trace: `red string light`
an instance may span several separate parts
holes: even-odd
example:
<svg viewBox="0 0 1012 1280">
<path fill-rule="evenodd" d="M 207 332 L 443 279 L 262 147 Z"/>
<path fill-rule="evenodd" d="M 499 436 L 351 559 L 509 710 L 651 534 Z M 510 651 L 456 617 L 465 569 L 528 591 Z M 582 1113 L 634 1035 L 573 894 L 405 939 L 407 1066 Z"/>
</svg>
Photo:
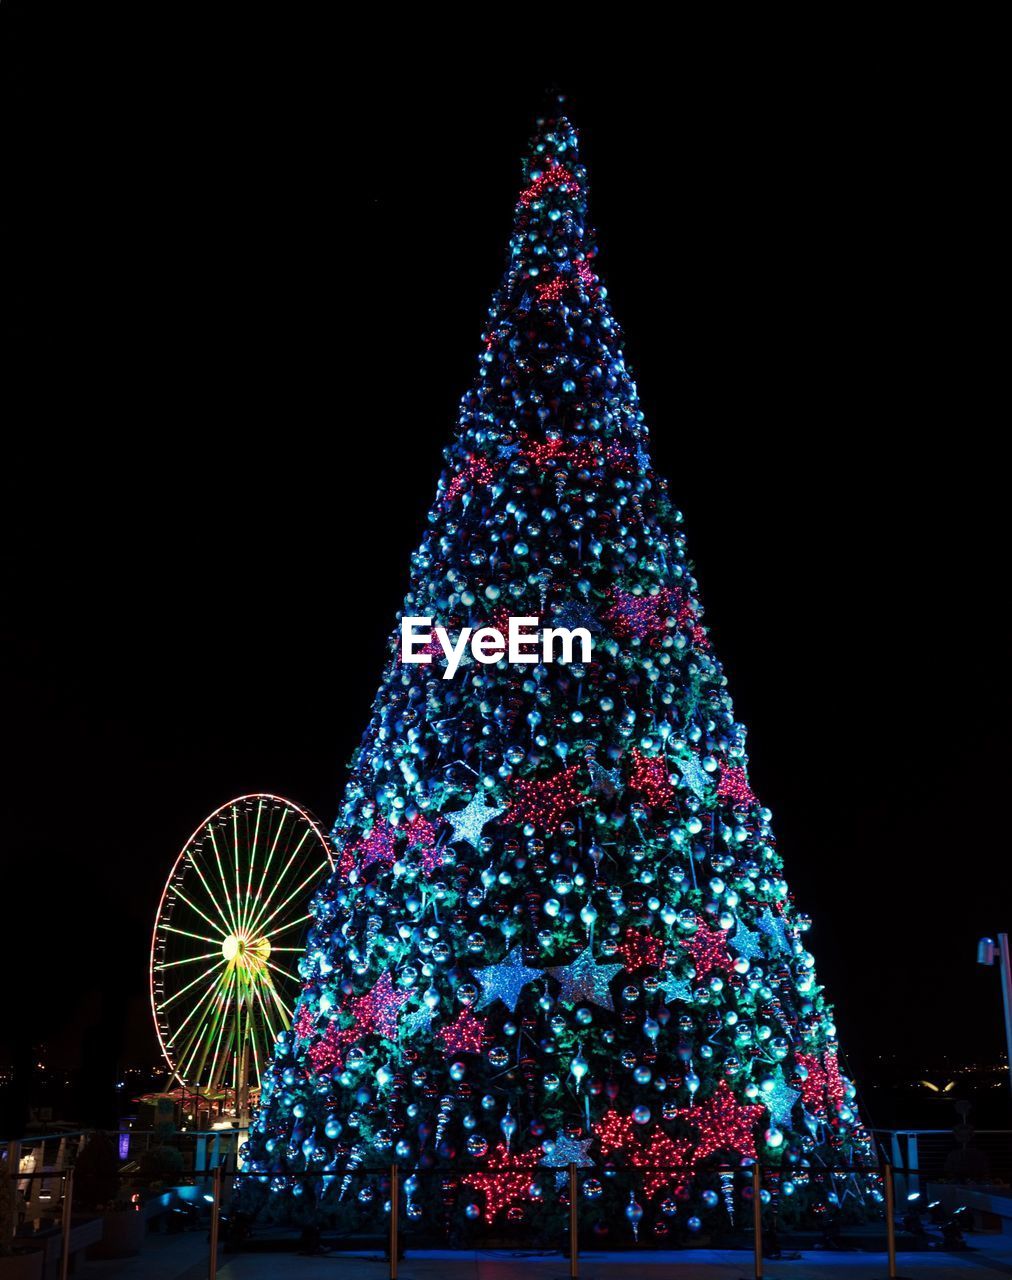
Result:
<svg viewBox="0 0 1012 1280">
<path fill-rule="evenodd" d="M 376 1034 L 390 1040 L 396 1039 L 398 1012 L 411 995 L 407 990 L 393 988 L 389 972 L 385 972 L 370 991 L 360 997 L 348 998 L 341 1012 L 350 1015 L 352 1023 L 341 1027 L 336 1019 L 331 1021 L 323 1037 L 310 1048 L 308 1056 L 317 1072 L 332 1068 L 339 1061 L 343 1047 L 368 1034 Z"/>
<path fill-rule="evenodd" d="M 618 1150 L 630 1151 L 637 1140 L 636 1127 L 631 1116 L 611 1108 L 592 1126 L 595 1135 L 600 1141 L 603 1154 L 608 1155 Z"/>
<path fill-rule="evenodd" d="M 662 806 L 671 801 L 675 795 L 675 790 L 669 782 L 669 772 L 664 758 L 660 756 L 646 756 L 636 748 L 631 751 L 632 765 L 629 775 L 629 786 L 644 795 L 651 806 Z"/>
<path fill-rule="evenodd" d="M 443 1042 L 448 1053 L 480 1053 L 487 1028 L 485 1022 L 477 1017 L 470 1009 L 465 1009 L 455 1021 L 437 1032 L 436 1038 Z"/>
<path fill-rule="evenodd" d="M 743 767 L 726 767 L 721 770 L 717 793 L 718 800 L 728 800 L 737 805 L 748 805 L 754 803 L 755 797 L 748 783 Z"/>
<path fill-rule="evenodd" d="M 501 821 L 505 823 L 529 824 L 549 834 L 553 833 L 565 814 L 573 808 L 588 803 L 589 798 L 583 795 L 573 782 L 581 766 L 573 765 L 548 778 L 540 779 L 520 780 L 515 785 L 515 798 Z"/>
<path fill-rule="evenodd" d="M 311 1038 L 315 1031 L 317 1015 L 308 1004 L 302 1004 L 293 1025 L 293 1029 L 297 1038 L 307 1040 Z"/>
<path fill-rule="evenodd" d="M 624 960 L 626 969 L 631 972 L 643 967 L 662 968 L 664 961 L 666 947 L 664 942 L 649 934 L 629 929 L 614 953 Z"/>
<path fill-rule="evenodd" d="M 629 1115 L 610 1108 L 593 1127 L 594 1135 L 600 1140 L 602 1153 L 605 1157 L 620 1152 L 634 1167 L 647 1169 L 643 1175 L 643 1191 L 650 1199 L 666 1188 L 677 1174 L 652 1170 L 648 1166 L 681 1166 L 691 1163 L 692 1142 L 684 1139 L 673 1139 L 665 1133 L 656 1130 L 645 1136 L 642 1126 L 636 1125 Z"/>
<path fill-rule="evenodd" d="M 377 861 L 391 866 L 395 859 L 395 841 L 394 828 L 384 819 L 378 819 L 367 837 L 358 842 L 353 851 L 354 855 L 360 855 L 360 864 L 363 870 Z"/>
<path fill-rule="evenodd" d="M 492 467 L 486 459 L 475 456 L 471 456 L 466 466 L 456 474 L 447 487 L 444 497 L 445 503 L 450 503 L 469 485 L 487 486 L 494 478 L 495 473 Z"/>
<path fill-rule="evenodd" d="M 556 187 L 560 190 L 567 192 L 580 192 L 579 184 L 570 172 L 555 161 L 546 172 L 532 182 L 519 196 L 519 203 L 528 206 L 535 200 L 540 198 L 550 187 Z"/>
<path fill-rule="evenodd" d="M 429 875 L 442 865 L 442 851 L 436 847 L 437 827 L 423 815 L 419 814 L 405 824 L 404 829 L 407 839 L 407 848 L 421 851 L 421 866 L 425 874 Z"/>
<path fill-rule="evenodd" d="M 713 970 L 729 971 L 733 964 L 727 950 L 727 934 L 722 930 L 708 928 L 702 920 L 698 918 L 698 927 L 696 932 L 691 938 L 681 939 L 681 945 L 691 954 L 696 973 L 695 978 L 697 982 L 702 981 Z"/>
<path fill-rule="evenodd" d="M 462 1179 L 463 1183 L 484 1194 L 486 1200 L 484 1214 L 487 1223 L 491 1224 L 498 1213 L 512 1202 L 528 1194 L 539 1155 L 539 1151 L 511 1154 L 506 1146 L 500 1143 L 490 1154 L 488 1160 L 488 1170 L 477 1171 L 466 1174 Z"/>
<path fill-rule="evenodd" d="M 794 1055 L 796 1063 L 806 1069 L 807 1075 L 800 1083 L 804 1105 L 813 1112 L 819 1112 L 824 1105 L 827 1079 L 826 1074 L 816 1055 L 798 1052 Z"/>
<path fill-rule="evenodd" d="M 588 288 L 595 280 L 594 274 L 588 263 L 584 261 L 576 261 L 572 264 L 575 272 L 572 276 L 557 275 L 552 280 L 538 283 L 536 289 L 538 300 L 542 302 L 558 300 L 568 286 L 579 283 Z"/>
<path fill-rule="evenodd" d="M 718 1153 L 732 1152 L 741 1157 L 756 1157 L 755 1127 L 766 1114 L 766 1108 L 759 1104 L 740 1104 L 725 1080 L 720 1080 L 714 1092 L 704 1103 L 686 1108 L 679 1108 L 677 1114 L 695 1127 L 698 1132 L 698 1141 L 692 1153 L 693 1163 Z"/>
</svg>

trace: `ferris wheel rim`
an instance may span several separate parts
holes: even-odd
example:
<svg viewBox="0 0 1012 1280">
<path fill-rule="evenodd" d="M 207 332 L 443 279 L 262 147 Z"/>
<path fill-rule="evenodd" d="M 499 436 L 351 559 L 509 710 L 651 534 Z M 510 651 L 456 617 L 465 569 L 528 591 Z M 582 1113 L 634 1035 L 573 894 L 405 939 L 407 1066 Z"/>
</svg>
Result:
<svg viewBox="0 0 1012 1280">
<path fill-rule="evenodd" d="M 336 864 L 331 843 L 320 823 L 308 809 L 287 797 L 275 793 L 256 791 L 242 794 L 223 803 L 205 817 L 189 835 L 174 860 L 164 883 L 155 915 L 150 944 L 148 973 L 149 981 L 149 996 L 152 1018 L 163 1061 L 169 1069 L 170 1076 L 184 1089 L 192 1086 L 182 1077 L 164 1040 L 155 997 L 155 955 L 166 898 L 178 870 L 195 840 L 219 815 L 246 801 L 268 801 L 294 811 L 310 827 L 323 849 L 331 873 L 335 870 Z"/>
</svg>

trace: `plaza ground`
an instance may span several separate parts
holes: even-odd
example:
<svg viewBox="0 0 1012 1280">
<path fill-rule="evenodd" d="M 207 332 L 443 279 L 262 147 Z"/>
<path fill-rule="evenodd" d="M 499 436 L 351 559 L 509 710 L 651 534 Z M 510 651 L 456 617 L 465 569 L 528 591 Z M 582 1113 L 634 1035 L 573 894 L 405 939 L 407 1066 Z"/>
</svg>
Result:
<svg viewBox="0 0 1012 1280">
<path fill-rule="evenodd" d="M 753 1274 L 751 1254 L 743 1251 L 697 1250 L 649 1253 L 585 1253 L 580 1260 L 580 1280 L 748 1280 Z M 407 1255 L 398 1268 L 401 1280 L 563 1280 L 569 1273 L 568 1261 L 558 1256 L 509 1254 L 504 1252 L 428 1252 Z M 221 1256 L 217 1275 L 225 1280 L 388 1280 L 388 1263 L 379 1253 L 337 1253 L 309 1258 L 292 1253 L 267 1252 Z M 79 1262 L 74 1274 L 80 1280 L 204 1280 L 208 1269 L 207 1244 L 203 1231 L 181 1235 L 152 1235 L 139 1256 L 124 1260 Z M 972 1251 L 964 1253 L 917 1252 L 900 1255 L 899 1275 L 914 1280 L 994 1280 L 1012 1276 L 1012 1235 L 966 1235 Z M 885 1280 L 888 1271 L 884 1254 L 812 1252 L 796 1260 L 763 1263 L 767 1280 Z"/>
</svg>

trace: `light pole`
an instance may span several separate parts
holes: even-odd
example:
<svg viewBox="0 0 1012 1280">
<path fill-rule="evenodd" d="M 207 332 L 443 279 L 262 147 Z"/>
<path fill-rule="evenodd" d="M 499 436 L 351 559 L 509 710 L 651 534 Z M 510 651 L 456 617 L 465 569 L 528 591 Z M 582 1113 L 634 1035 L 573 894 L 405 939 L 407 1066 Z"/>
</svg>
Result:
<svg viewBox="0 0 1012 1280">
<path fill-rule="evenodd" d="M 1010 1088 L 1012 1088 L 1012 967 L 1010 963 L 1009 938 L 1007 933 L 999 933 L 997 944 L 992 938 L 986 937 L 981 939 L 978 944 L 977 959 L 980 964 L 992 966 L 997 963 L 999 967 L 1003 996 L 1005 1022 L 1007 1063 L 1009 1071 Z"/>
</svg>

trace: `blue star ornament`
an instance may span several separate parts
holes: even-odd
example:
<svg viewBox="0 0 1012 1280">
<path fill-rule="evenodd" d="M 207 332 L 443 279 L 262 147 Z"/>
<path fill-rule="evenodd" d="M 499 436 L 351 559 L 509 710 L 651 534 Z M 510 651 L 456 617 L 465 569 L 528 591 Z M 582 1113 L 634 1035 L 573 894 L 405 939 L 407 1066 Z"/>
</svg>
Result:
<svg viewBox="0 0 1012 1280">
<path fill-rule="evenodd" d="M 740 920 L 730 940 L 730 945 L 738 954 L 750 961 L 756 960 L 762 956 L 761 938 L 759 932 L 748 930 Z"/>
<path fill-rule="evenodd" d="M 614 1008 L 609 986 L 614 977 L 623 970 L 624 964 L 609 965 L 596 963 L 593 957 L 592 948 L 590 943 L 570 965 L 550 968 L 546 971 L 559 981 L 562 988 L 559 998 L 563 1003 L 572 1005 L 582 1001 L 594 1003 L 607 1010 Z"/>
<path fill-rule="evenodd" d="M 569 629 L 584 628 L 593 633 L 601 629 L 601 625 L 596 615 L 586 605 L 576 600 L 571 600 L 563 603 L 555 610 L 552 625 Z"/>
<path fill-rule="evenodd" d="M 555 1141 L 546 1145 L 551 1147 L 539 1163 L 544 1168 L 567 1168 L 572 1163 L 581 1168 L 593 1167 L 594 1162 L 588 1155 L 588 1148 L 593 1140 L 592 1136 L 581 1140 L 570 1138 L 558 1129 Z"/>
<path fill-rule="evenodd" d="M 682 776 L 683 783 L 699 798 L 704 798 L 708 791 L 709 777 L 694 755 L 676 758 L 676 765 Z"/>
<path fill-rule="evenodd" d="M 757 922 L 758 929 L 768 939 L 777 953 L 792 952 L 793 948 L 787 934 L 784 922 L 780 917 L 774 915 L 767 905 Z"/>
<path fill-rule="evenodd" d="M 486 805 L 480 790 L 472 798 L 466 807 L 451 813 L 441 815 L 453 827 L 453 834 L 450 838 L 449 843 L 456 843 L 463 840 L 477 848 L 483 829 L 486 825 L 505 811 L 505 807 L 499 807 Z"/>
<path fill-rule="evenodd" d="M 667 977 L 664 982 L 659 984 L 660 989 L 665 993 L 665 1002 L 688 1002 L 691 998 L 691 985 L 688 980 L 679 978 L 672 975 Z"/>
<path fill-rule="evenodd" d="M 499 999 L 514 1013 L 523 987 L 543 976 L 542 970 L 524 966 L 522 948 L 518 945 L 512 949 L 500 963 L 478 970 L 472 970 L 473 975 L 481 985 L 481 994 L 474 1008 L 479 1010 Z"/>
<path fill-rule="evenodd" d="M 772 1078 L 772 1086 L 764 1082 L 760 1087 L 760 1099 L 767 1108 L 772 1122 L 777 1127 L 785 1127 L 790 1125 L 794 1106 L 802 1092 L 790 1088 L 784 1079 L 782 1069 L 778 1068 Z"/>
<path fill-rule="evenodd" d="M 588 771 L 590 776 L 592 789 L 601 794 L 607 799 L 611 799 L 615 795 L 622 790 L 619 774 L 617 770 L 609 771 L 592 759 L 588 763 Z"/>
</svg>

